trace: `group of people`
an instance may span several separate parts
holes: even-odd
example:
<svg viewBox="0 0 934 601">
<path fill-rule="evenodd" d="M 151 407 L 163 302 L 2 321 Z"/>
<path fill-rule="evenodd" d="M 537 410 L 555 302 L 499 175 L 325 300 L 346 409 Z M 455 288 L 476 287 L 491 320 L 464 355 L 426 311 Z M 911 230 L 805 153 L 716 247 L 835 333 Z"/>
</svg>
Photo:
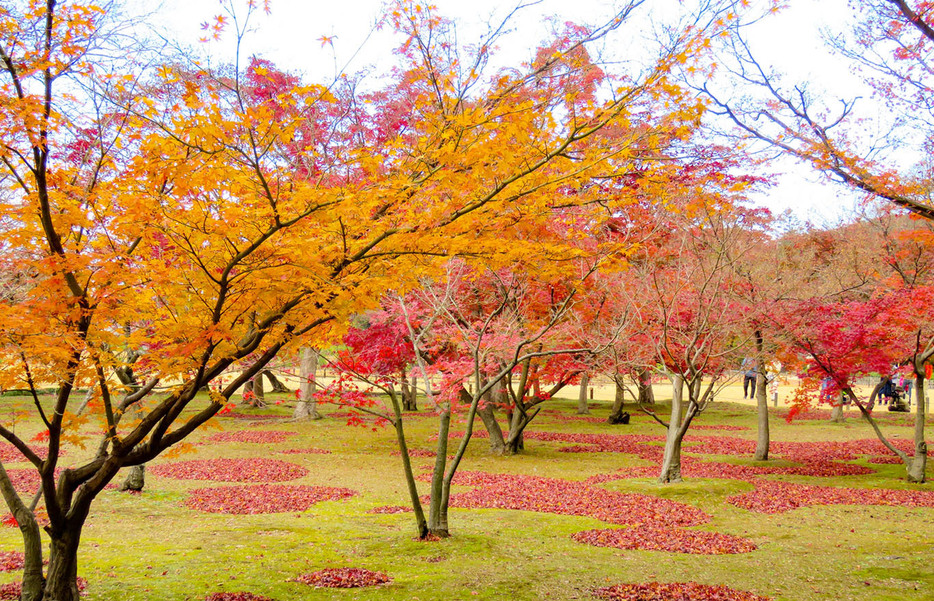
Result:
<svg viewBox="0 0 934 601">
<path fill-rule="evenodd" d="M 757 363 L 755 359 L 746 357 L 743 361 L 741 368 L 743 372 L 743 399 L 752 399 L 756 398 L 757 381 L 759 372 Z M 781 364 L 777 361 L 773 361 L 766 364 L 766 384 L 771 395 L 773 401 L 777 401 L 778 389 L 778 381 L 777 376 L 781 369 Z"/>
<path fill-rule="evenodd" d="M 899 403 L 903 394 L 909 408 L 911 404 L 911 396 L 913 385 L 911 378 L 905 378 L 903 375 L 899 377 L 897 384 L 891 376 L 882 376 L 881 381 L 881 386 L 878 393 L 879 401 L 881 405 L 889 405 L 895 403 Z"/>
</svg>

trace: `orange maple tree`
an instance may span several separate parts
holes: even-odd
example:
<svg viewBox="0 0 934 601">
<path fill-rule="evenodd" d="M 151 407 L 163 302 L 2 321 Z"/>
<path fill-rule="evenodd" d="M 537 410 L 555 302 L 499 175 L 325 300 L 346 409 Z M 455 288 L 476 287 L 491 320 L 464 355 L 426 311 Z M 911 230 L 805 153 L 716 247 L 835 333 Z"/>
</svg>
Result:
<svg viewBox="0 0 934 601">
<path fill-rule="evenodd" d="M 0 255 L 8 291 L 0 304 L 1 386 L 29 390 L 32 416 L 45 426 L 31 446 L 26 429 L 5 422 L 0 433 L 38 472 L 51 542 L 48 569 L 44 577 L 38 524 L 0 464 L 0 489 L 23 533 L 27 552 L 22 599 L 77 600 L 77 553 L 82 529 L 95 498 L 123 467 L 144 464 L 179 443 L 221 410 L 233 394 L 282 350 L 313 331 L 319 341 L 340 334 L 351 315 L 374 306 L 389 281 L 400 287 L 434 267 L 411 257 L 477 252 L 522 256 L 539 248 L 525 234 L 567 204 L 594 212 L 593 223 L 629 200 L 625 196 L 607 198 L 591 182 L 641 169 L 666 157 L 663 148 L 692 134 L 704 106 L 673 81 L 672 71 L 701 59 L 709 29 L 685 27 L 640 78 L 606 73 L 591 61 L 586 45 L 623 24 L 636 1 L 599 29 L 568 27 L 543 46 L 529 64 L 485 74 L 495 38 L 465 50 L 457 46 L 452 25 L 427 7 L 401 1 L 391 6 L 386 19 L 404 38 L 397 69 L 376 92 L 358 93 L 350 76 L 328 85 L 308 84 L 257 58 L 244 68 L 212 68 L 180 58 L 149 71 L 118 69 L 102 51 L 111 14 L 88 2 L 33 1 L 0 7 L 0 35 L 3 207 Z M 81 445 L 93 440 L 94 448 L 67 467 L 60 461 L 63 444 Z M 78 387 L 89 389 L 92 423 L 76 414 Z M 106 95 L 90 82 L 107 81 Z M 211 384 L 209 397 L 197 394 Z"/>
</svg>

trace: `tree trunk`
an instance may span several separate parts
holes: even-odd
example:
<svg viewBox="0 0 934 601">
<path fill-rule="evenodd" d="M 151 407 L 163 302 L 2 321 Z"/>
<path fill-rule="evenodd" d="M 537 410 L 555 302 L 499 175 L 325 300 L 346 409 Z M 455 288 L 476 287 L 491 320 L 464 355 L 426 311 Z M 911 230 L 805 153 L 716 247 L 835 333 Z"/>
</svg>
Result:
<svg viewBox="0 0 934 601">
<path fill-rule="evenodd" d="M 271 386 L 271 393 L 289 393 L 292 391 L 283 383 L 269 370 L 264 370 L 259 373 L 268 378 Z"/>
<path fill-rule="evenodd" d="M 663 463 L 659 479 L 660 483 L 682 482 L 680 469 L 681 465 L 681 449 L 683 436 L 680 432 L 682 423 L 683 393 L 684 383 L 681 375 L 674 375 L 672 379 L 673 389 L 670 420 L 667 433 Z"/>
<path fill-rule="evenodd" d="M 610 424 L 617 424 L 628 423 L 628 413 L 624 412 L 625 402 L 625 388 L 623 382 L 623 375 L 618 373 L 614 375 L 615 394 L 614 403 L 607 421 Z"/>
<path fill-rule="evenodd" d="M 482 406 L 478 406 L 477 412 L 484 426 L 489 435 L 490 452 L 495 455 L 501 455 L 505 454 L 505 441 L 501 427 L 496 417 L 495 409 L 495 405 L 502 402 L 503 389 L 501 385 L 497 385 L 492 388 L 486 397 L 485 401 Z M 466 403 L 471 401 L 471 396 L 463 387 L 460 392 L 460 398 L 461 402 Z"/>
<path fill-rule="evenodd" d="M 49 561 L 43 601 L 79 601 L 79 592 L 77 584 L 77 552 L 80 540 L 82 522 L 75 518 L 70 518 L 66 524 L 64 531 L 51 539 Z"/>
<path fill-rule="evenodd" d="M 262 372 L 256 374 L 253 380 L 252 393 L 253 391 L 253 401 L 252 406 L 259 408 L 266 407 Z"/>
<path fill-rule="evenodd" d="M 589 374 L 585 373 L 581 375 L 577 414 L 580 415 L 587 415 L 591 413 L 588 406 L 588 388 L 590 381 Z"/>
<path fill-rule="evenodd" d="M 402 402 L 403 410 L 408 411 L 418 411 L 417 402 L 417 380 L 413 375 L 411 385 L 408 379 L 405 369 L 403 369 L 401 374 Z"/>
<path fill-rule="evenodd" d="M 79 416 L 85 411 L 91 399 L 92 399 L 95 388 L 94 386 L 89 386 L 83 399 L 80 405 L 76 408 L 75 414 Z"/>
<path fill-rule="evenodd" d="M 757 391 L 756 395 L 757 413 L 757 442 L 754 456 L 754 460 L 759 461 L 765 461 L 769 459 L 770 436 L 770 430 L 766 381 L 764 373 L 760 372 L 757 376 Z"/>
<path fill-rule="evenodd" d="M 124 482 L 119 489 L 122 491 L 140 491 L 144 488 L 145 480 L 145 465 L 138 465 L 132 467 Z"/>
<path fill-rule="evenodd" d="M 24 504 L 19 494 L 14 488 L 4 467 L 0 462 L 0 491 L 17 522 L 23 538 L 24 550 L 24 571 L 22 581 L 21 601 L 37 601 L 41 599 L 44 586 L 42 544 L 39 527 L 32 510 Z"/>
<path fill-rule="evenodd" d="M 511 415 L 509 431 L 505 440 L 504 455 L 515 455 L 520 453 L 524 448 L 524 430 L 529 424 L 537 413 L 530 414 L 526 411 L 522 411 L 517 408 Z M 516 402 L 523 402 L 521 399 Z"/>
<path fill-rule="evenodd" d="M 403 463 L 404 475 L 415 517 L 417 534 L 418 538 L 423 539 L 426 537 L 429 531 L 419 496 L 408 450 L 407 443 L 404 431 L 402 417 L 398 402 L 394 397 L 390 397 L 395 415 L 395 422 L 394 424 L 397 436 L 397 440 Z"/>
<path fill-rule="evenodd" d="M 754 459 L 758 461 L 765 461 L 769 459 L 770 436 L 768 404 L 766 380 L 766 371 L 764 357 L 763 338 L 761 333 L 758 329 L 755 333 L 755 340 L 757 355 L 757 382 L 756 393 L 757 415 L 757 442 Z"/>
<path fill-rule="evenodd" d="M 843 410 L 843 395 L 839 394 L 837 400 L 832 403 L 831 416 L 831 422 L 836 423 L 841 423 L 845 422 L 845 418 Z"/>
<path fill-rule="evenodd" d="M 651 371 L 647 368 L 642 368 L 638 374 L 638 403 L 641 405 L 654 405 L 655 401 L 652 383 Z"/>
<path fill-rule="evenodd" d="M 914 433 L 914 456 L 907 468 L 907 478 L 909 482 L 918 483 L 924 483 L 926 479 L 927 447 L 925 438 L 926 402 L 924 370 L 916 374 L 916 415 Z"/>
<path fill-rule="evenodd" d="M 446 466 L 450 420 L 450 409 L 443 407 L 440 419 L 437 449 L 434 468 L 431 481 L 429 505 L 428 532 L 432 535 L 444 538 L 450 536 L 448 528 L 447 500 L 443 498 L 444 478 Z"/>
<path fill-rule="evenodd" d="M 321 415 L 317 412 L 314 397 L 316 390 L 316 374 L 318 363 L 318 354 L 313 348 L 305 347 L 301 351 L 299 374 L 300 383 L 298 401 L 293 412 L 293 419 L 321 419 Z"/>
</svg>

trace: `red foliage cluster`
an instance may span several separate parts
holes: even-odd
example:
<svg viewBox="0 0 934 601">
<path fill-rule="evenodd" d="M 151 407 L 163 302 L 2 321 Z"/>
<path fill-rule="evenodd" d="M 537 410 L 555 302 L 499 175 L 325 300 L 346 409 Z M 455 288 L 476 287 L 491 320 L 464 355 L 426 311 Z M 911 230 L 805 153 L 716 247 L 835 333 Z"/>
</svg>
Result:
<svg viewBox="0 0 934 601">
<path fill-rule="evenodd" d="M 649 582 L 644 583 L 623 584 L 597 589 L 593 592 L 595 597 L 609 601 L 770 601 L 770 598 L 761 596 L 719 585 L 713 586 L 694 582 L 670 583 Z"/>
<path fill-rule="evenodd" d="M 25 558 L 24 553 L 15 551 L 4 551 L 0 553 L 0 572 L 8 572 L 18 570 L 24 567 Z"/>
<path fill-rule="evenodd" d="M 393 579 L 386 574 L 359 568 L 328 568 L 298 576 L 293 581 L 313 586 L 317 588 L 354 588 L 374 586 L 390 583 Z"/>
<path fill-rule="evenodd" d="M 634 525 L 649 524 L 660 526 L 691 526 L 708 522 L 709 516 L 697 508 L 682 503 L 639 494 L 626 494 L 592 487 L 585 483 L 550 478 L 477 472 L 458 472 L 453 484 L 477 487 L 468 493 L 451 494 L 449 506 L 463 508 L 495 508 L 531 511 L 564 515 L 588 516 L 608 523 Z"/>
<path fill-rule="evenodd" d="M 225 459 L 193 460 L 152 466 L 149 471 L 156 476 L 188 480 L 206 480 L 226 482 L 280 482 L 297 479 L 307 475 L 307 469 L 296 464 L 274 459 L 255 458 L 253 459 Z"/>
<path fill-rule="evenodd" d="M 223 442 L 262 443 L 280 443 L 285 441 L 287 437 L 296 435 L 296 432 L 282 431 L 238 431 L 236 432 L 223 432 L 212 435 L 209 440 L 213 442 Z"/>
<path fill-rule="evenodd" d="M 22 593 L 22 581 L 14 581 L 0 586 L 0 601 L 19 601 Z M 85 590 L 87 585 L 86 580 L 81 577 L 77 577 L 77 588 L 81 593 Z"/>
<path fill-rule="evenodd" d="M 801 507 L 816 505 L 875 505 L 905 507 L 934 507 L 934 491 L 841 488 L 833 487 L 823 487 L 768 480 L 757 480 L 755 491 L 729 497 L 727 501 L 738 507 L 762 513 L 771 514 L 786 512 Z"/>
<path fill-rule="evenodd" d="M 271 598 L 247 592 L 216 592 L 208 595 L 205 599 L 205 601 L 273 601 Z"/>
<path fill-rule="evenodd" d="M 686 530 L 678 528 L 665 529 L 644 527 L 636 528 L 590 530 L 573 534 L 571 538 L 578 542 L 595 546 L 635 550 L 650 550 L 694 554 L 716 555 L 744 553 L 756 550 L 757 546 L 747 539 L 727 534 L 703 531 Z"/>
<path fill-rule="evenodd" d="M 344 488 L 276 485 L 258 485 L 254 486 L 237 486 L 196 489 L 191 491 L 184 504 L 189 508 L 212 513 L 223 513 L 239 515 L 304 511 L 316 503 L 324 501 L 345 499 L 357 495 L 355 491 Z"/>
<path fill-rule="evenodd" d="M 278 452 L 284 454 L 331 454 L 330 450 L 308 447 L 310 448 L 298 449 L 287 449 Z"/>
</svg>

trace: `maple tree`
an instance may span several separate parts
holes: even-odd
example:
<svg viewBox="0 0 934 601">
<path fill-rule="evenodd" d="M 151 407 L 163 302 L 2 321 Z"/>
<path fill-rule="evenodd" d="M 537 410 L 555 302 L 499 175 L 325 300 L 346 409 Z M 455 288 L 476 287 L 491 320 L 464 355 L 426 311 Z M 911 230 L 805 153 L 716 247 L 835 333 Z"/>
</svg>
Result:
<svg viewBox="0 0 934 601">
<path fill-rule="evenodd" d="M 385 392 L 387 410 L 380 409 L 381 402 L 344 376 L 321 395 L 394 425 L 419 537 L 449 536 L 448 509 L 451 484 L 471 439 L 474 421 L 490 392 L 505 384 L 507 390 L 512 388 L 510 378 L 514 370 L 521 369 L 518 391 L 511 392 L 514 411 L 505 445 L 498 425 L 488 429 L 499 437 L 499 446 L 517 448 L 522 432 L 538 411 L 528 414 L 528 409 L 544 401 L 544 395 L 526 399 L 533 386 L 528 380 L 531 362 L 590 350 L 560 346 L 564 338 L 551 339 L 570 314 L 577 288 L 550 289 L 547 298 L 548 311 L 528 312 L 527 278 L 516 278 L 513 272 L 472 269 L 461 260 L 450 260 L 444 281 L 424 283 L 404 297 L 396 294 L 387 295 L 384 312 L 371 315 L 370 327 L 359 331 L 351 330 L 345 339 L 349 348 L 333 366 L 343 374 Z M 426 518 L 417 492 L 404 430 L 404 418 L 397 389 L 399 364 L 413 359 L 422 375 L 426 400 L 439 416 L 439 429 Z M 449 422 L 460 409 L 465 411 L 466 431 L 449 459 Z M 584 269 L 581 276 L 584 281 L 596 270 L 596 264 Z M 353 414 L 350 422 L 360 421 Z"/>
<path fill-rule="evenodd" d="M 742 19 L 736 19 L 724 59 L 733 63 L 729 70 L 740 93 L 731 94 L 706 84 L 701 87 L 716 106 L 713 110 L 735 124 L 742 137 L 764 143 L 808 164 L 830 177 L 870 196 L 883 199 L 926 219 L 934 219 L 934 208 L 930 201 L 930 173 L 924 165 L 932 144 L 932 79 L 931 54 L 934 49 L 934 13 L 928 0 L 872 0 L 863 2 L 850 2 L 849 32 L 839 31 L 826 37 L 833 50 L 850 61 L 854 69 L 873 91 L 877 101 L 884 104 L 891 123 L 880 124 L 880 130 L 888 130 L 888 144 L 867 138 L 865 122 L 858 115 L 857 98 L 831 103 L 813 94 L 806 83 L 786 84 L 753 54 L 745 37 Z M 898 148 L 901 154 L 910 149 L 921 169 L 907 170 L 891 148 Z M 778 2 L 767 2 L 768 10 L 773 13 L 781 7 Z"/>
<path fill-rule="evenodd" d="M 680 481 L 681 443 L 694 418 L 705 410 L 746 351 L 749 342 L 748 323 L 733 291 L 736 275 L 731 265 L 748 241 L 745 230 L 756 226 L 755 213 L 742 208 L 740 196 L 754 181 L 744 177 L 706 178 L 703 173 L 710 167 L 687 164 L 676 181 L 682 186 L 671 197 L 671 203 L 683 203 L 680 211 L 665 215 L 664 234 L 650 246 L 645 245 L 638 260 L 640 286 L 635 294 L 643 303 L 639 311 L 641 329 L 647 331 L 659 364 L 663 365 L 674 385 L 670 419 L 667 423 L 646 406 L 641 407 L 667 429 L 668 434 L 660 477 L 661 482 Z M 687 403 L 682 400 L 686 388 Z"/>
<path fill-rule="evenodd" d="M 184 58 L 143 68 L 106 62 L 107 53 L 90 52 L 106 42 L 107 11 L 88 2 L 35 1 L 0 8 L 0 59 L 3 69 L 4 242 L 0 262 L 21 286 L 0 305 L 0 336 L 5 367 L 0 385 L 30 390 L 33 415 L 47 427 L 39 436 L 44 453 L 36 453 L 8 423 L 0 431 L 39 475 L 51 542 L 48 569 L 43 576 L 41 541 L 33 509 L 19 498 L 0 464 L 0 490 L 21 528 L 26 546 L 23 599 L 77 600 L 77 556 L 82 529 L 94 500 L 123 467 L 144 464 L 181 442 L 226 406 L 231 396 L 289 345 L 298 347 L 311 331 L 321 341 L 337 339 L 351 316 L 374 306 L 390 277 L 397 286 L 420 275 L 413 258 L 471 248 L 503 249 L 503 240 L 484 233 L 521 231 L 524 224 L 549 219 L 556 204 L 572 204 L 603 212 L 603 197 L 579 184 L 622 171 L 652 155 L 660 137 L 681 137 L 701 112 L 700 104 L 672 81 L 672 69 L 700 56 L 708 32 L 686 27 L 640 78 L 602 72 L 588 59 L 586 44 L 621 26 L 635 2 L 600 29 L 566 28 L 527 65 L 491 74 L 484 71 L 496 39 L 469 49 L 458 48 L 451 24 L 426 7 L 399 2 L 389 9 L 386 22 L 403 36 L 398 69 L 379 90 L 363 95 L 349 76 L 330 85 L 308 84 L 258 58 L 242 66 L 212 68 Z M 80 430 L 85 423 L 97 429 L 96 453 L 69 466 L 60 464 L 62 444 L 84 444 Z M 75 416 L 75 390 L 92 387 L 92 413 Z M 115 381 L 113 373 L 129 366 L 124 348 L 139 351 L 129 385 Z M 514 243 L 506 252 L 525 254 L 529 247 Z M 50 399 L 39 392 L 46 384 L 55 388 Z M 207 399 L 198 391 L 213 384 Z"/>
<path fill-rule="evenodd" d="M 777 307 L 781 322 L 777 328 L 797 351 L 805 354 L 812 363 L 805 371 L 803 385 L 796 395 L 796 410 L 806 407 L 816 396 L 817 382 L 829 378 L 833 393 L 818 400 L 831 403 L 839 412 L 839 392 L 855 405 L 877 436 L 906 466 L 909 481 L 924 482 L 927 448 L 924 433 L 926 419 L 925 366 L 934 357 L 929 309 L 932 290 L 928 278 L 928 242 L 930 226 L 926 223 L 916 223 L 885 211 L 876 218 L 848 225 L 835 232 L 815 232 L 808 243 L 819 250 L 819 260 L 809 262 L 804 274 L 820 274 L 794 298 L 788 298 Z M 873 374 L 891 375 L 895 366 L 908 365 L 917 387 L 913 451 L 910 455 L 889 441 L 871 412 L 881 385 L 876 386 L 865 401 L 852 389 L 856 378 Z"/>
</svg>

